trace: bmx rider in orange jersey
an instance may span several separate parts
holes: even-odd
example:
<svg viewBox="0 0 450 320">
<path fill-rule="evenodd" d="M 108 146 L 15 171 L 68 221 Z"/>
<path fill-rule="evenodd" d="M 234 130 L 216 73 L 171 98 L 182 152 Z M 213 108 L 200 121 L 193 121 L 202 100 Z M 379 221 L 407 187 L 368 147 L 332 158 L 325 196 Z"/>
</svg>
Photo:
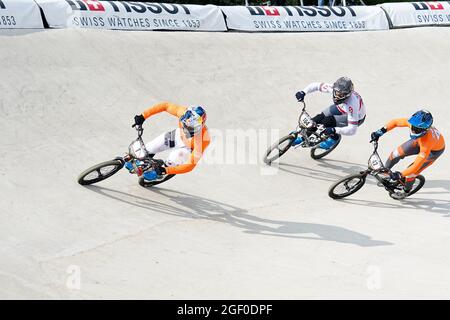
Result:
<svg viewBox="0 0 450 320">
<path fill-rule="evenodd" d="M 376 141 L 385 133 L 397 127 L 409 127 L 411 130 L 410 139 L 401 145 L 392 152 L 386 162 L 386 167 L 390 169 L 402 159 L 408 156 L 417 154 L 415 161 L 402 172 L 393 171 L 390 177 L 394 180 L 405 180 L 405 185 L 404 190 L 405 194 L 410 191 L 414 183 L 415 177 L 432 164 L 445 151 L 445 142 L 443 136 L 436 128 L 432 126 L 433 122 L 433 118 L 430 112 L 426 110 L 420 110 L 413 114 L 409 119 L 405 118 L 394 119 L 388 122 L 385 126 L 371 134 L 371 138 Z"/>
<path fill-rule="evenodd" d="M 210 138 L 206 124 L 206 113 L 202 106 L 185 107 L 167 102 L 163 102 L 155 105 L 147 109 L 141 114 L 134 117 L 135 125 L 142 125 L 146 119 L 158 113 L 165 112 L 177 117 L 179 119 L 178 128 L 166 133 L 162 134 L 145 145 L 148 152 L 153 155 L 172 148 L 172 150 L 165 162 L 165 166 L 144 172 L 144 179 L 149 181 L 157 179 L 166 174 L 181 174 L 189 172 L 194 169 L 210 142 Z M 126 168 L 131 171 L 133 167 L 131 163 L 126 163 Z"/>
</svg>

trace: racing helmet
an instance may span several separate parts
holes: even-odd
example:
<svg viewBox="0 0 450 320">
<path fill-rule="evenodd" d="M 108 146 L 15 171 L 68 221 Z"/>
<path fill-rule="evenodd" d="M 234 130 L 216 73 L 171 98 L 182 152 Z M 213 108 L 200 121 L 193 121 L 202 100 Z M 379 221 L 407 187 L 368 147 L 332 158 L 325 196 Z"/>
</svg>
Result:
<svg viewBox="0 0 450 320">
<path fill-rule="evenodd" d="M 344 102 L 351 94 L 353 91 L 354 87 L 353 83 L 350 78 L 346 77 L 341 77 L 337 79 L 333 85 L 333 100 L 335 104 L 340 104 Z"/>
<path fill-rule="evenodd" d="M 420 137 L 424 136 L 431 127 L 433 123 L 433 119 L 432 114 L 428 111 L 424 109 L 423 109 L 416 112 L 409 118 L 408 122 L 411 126 L 411 133 L 410 135 L 411 139 L 416 139 Z"/>
<path fill-rule="evenodd" d="M 180 122 L 182 123 L 183 129 L 191 134 L 195 134 L 201 131 L 206 121 L 207 116 L 205 111 L 203 107 L 199 106 L 190 106 L 180 118 Z"/>
</svg>

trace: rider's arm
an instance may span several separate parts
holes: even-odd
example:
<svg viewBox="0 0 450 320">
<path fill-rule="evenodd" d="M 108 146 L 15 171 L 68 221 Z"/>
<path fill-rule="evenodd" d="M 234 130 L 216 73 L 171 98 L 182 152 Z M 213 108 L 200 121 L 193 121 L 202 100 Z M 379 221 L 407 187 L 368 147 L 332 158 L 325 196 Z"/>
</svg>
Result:
<svg viewBox="0 0 450 320">
<path fill-rule="evenodd" d="M 394 119 L 388 122 L 385 126 L 386 130 L 389 131 L 397 127 L 409 127 L 410 125 L 407 118 L 397 118 L 399 119 Z"/>
<path fill-rule="evenodd" d="M 313 82 L 303 89 L 303 91 L 307 94 L 317 91 L 328 93 L 332 92 L 332 85 L 327 83 L 315 82 Z"/>
<path fill-rule="evenodd" d="M 199 137 L 194 137 L 194 139 L 199 139 L 199 141 L 194 141 L 194 148 L 190 156 L 188 161 L 184 164 L 172 167 L 166 167 L 166 174 L 180 174 L 187 173 L 193 170 L 198 162 L 201 158 L 205 150 L 208 146 L 210 142 L 210 138 L 208 132 L 206 132 L 202 135 L 197 136 Z"/>
<path fill-rule="evenodd" d="M 186 108 L 182 106 L 177 105 L 167 102 L 164 102 L 157 104 L 145 110 L 142 114 L 144 117 L 146 119 L 158 113 L 165 112 L 167 112 L 179 118 L 180 117 L 184 114 Z"/>
<path fill-rule="evenodd" d="M 355 135 L 357 131 L 358 127 L 358 125 L 349 123 L 346 127 L 336 127 L 335 129 L 337 134 L 346 135 L 348 136 Z"/>
<path fill-rule="evenodd" d="M 403 171 L 402 174 L 405 177 L 414 174 L 419 171 L 422 166 L 425 162 L 429 155 L 431 151 L 431 148 L 421 148 L 421 149 L 414 162 Z"/>
</svg>

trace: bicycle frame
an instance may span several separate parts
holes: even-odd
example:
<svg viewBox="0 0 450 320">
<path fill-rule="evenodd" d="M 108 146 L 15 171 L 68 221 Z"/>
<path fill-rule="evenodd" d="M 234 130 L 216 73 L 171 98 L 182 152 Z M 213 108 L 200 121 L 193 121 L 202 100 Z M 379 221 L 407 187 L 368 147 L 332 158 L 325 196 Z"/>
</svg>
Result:
<svg viewBox="0 0 450 320">
<path fill-rule="evenodd" d="M 149 155 L 142 138 L 143 130 L 142 126 L 138 126 L 136 130 L 138 131 L 138 137 L 132 142 L 131 143 L 128 148 L 128 153 L 133 159 L 144 160 L 149 157 L 147 156 Z"/>
<path fill-rule="evenodd" d="M 137 126 L 136 129 L 138 133 L 138 138 L 131 142 L 128 148 L 128 152 L 123 159 L 125 162 L 132 161 L 134 172 L 139 176 L 150 167 L 154 167 L 158 162 L 153 159 L 153 155 L 150 155 L 147 150 L 144 142 L 142 138 L 143 130 L 142 126 Z M 135 160 L 138 160 L 144 162 L 144 165 L 140 164 L 138 167 Z"/>
<path fill-rule="evenodd" d="M 404 185 L 404 181 L 400 181 L 390 182 L 390 175 L 392 171 L 388 168 L 386 168 L 378 153 L 378 141 L 373 141 L 374 150 L 368 161 L 368 169 L 364 172 L 373 176 L 384 186 L 387 191 L 393 192 L 400 185 Z M 389 177 L 389 180 L 380 176 L 383 175 Z"/>
<path fill-rule="evenodd" d="M 302 101 L 303 106 L 300 113 L 297 127 L 295 131 L 296 135 L 300 135 L 306 143 L 305 147 L 311 147 L 316 145 L 324 140 L 325 138 L 322 133 L 326 128 L 321 124 L 317 125 L 309 114 L 306 110 L 306 102 Z M 314 132 L 309 132 L 307 131 L 315 127 L 319 128 Z"/>
</svg>

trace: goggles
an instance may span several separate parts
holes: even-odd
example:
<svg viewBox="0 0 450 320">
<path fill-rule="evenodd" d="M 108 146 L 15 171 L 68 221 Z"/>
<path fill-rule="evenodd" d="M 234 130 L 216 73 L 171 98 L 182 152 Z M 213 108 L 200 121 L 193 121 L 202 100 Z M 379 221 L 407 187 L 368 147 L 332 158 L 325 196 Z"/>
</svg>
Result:
<svg viewBox="0 0 450 320">
<path fill-rule="evenodd" d="M 348 95 L 341 91 L 334 90 L 333 92 L 333 96 L 337 99 L 342 99 L 346 97 Z"/>
<path fill-rule="evenodd" d="M 429 129 L 424 128 L 420 128 L 415 126 L 411 126 L 411 129 L 412 133 L 416 134 L 420 134 L 427 131 Z"/>
</svg>

